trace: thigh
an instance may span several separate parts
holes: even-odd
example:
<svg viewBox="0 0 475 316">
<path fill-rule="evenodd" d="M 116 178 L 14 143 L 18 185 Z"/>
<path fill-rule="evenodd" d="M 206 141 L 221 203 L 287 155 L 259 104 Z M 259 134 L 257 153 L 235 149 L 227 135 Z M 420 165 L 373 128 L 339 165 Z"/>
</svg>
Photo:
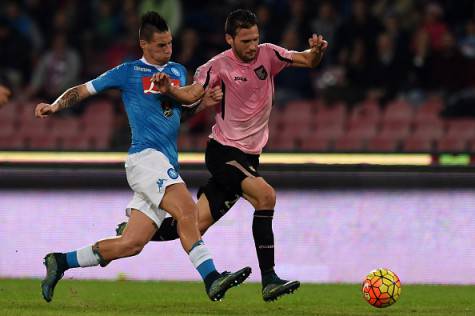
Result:
<svg viewBox="0 0 475 316">
<path fill-rule="evenodd" d="M 228 212 L 233 205 L 240 199 L 240 192 L 236 191 L 228 190 L 218 184 L 212 176 L 204 187 L 201 187 L 198 193 L 198 204 L 200 219 L 200 224 L 206 219 L 210 218 L 212 220 L 210 224 L 217 221 Z"/>
<path fill-rule="evenodd" d="M 189 191 L 184 183 L 177 183 L 167 187 L 164 195 L 162 199 L 159 207 L 167 212 L 176 219 L 186 214 L 184 213 L 191 213 L 195 212 L 197 217 L 197 208 L 195 203 Z"/>
<path fill-rule="evenodd" d="M 224 146 L 213 140 L 209 140 L 206 152 L 206 164 L 209 171 L 211 172 L 213 179 L 221 189 L 227 192 L 237 193 L 238 195 L 242 195 L 241 182 L 248 177 L 260 177 L 254 164 L 253 158 L 258 156 L 251 156 L 244 153 L 236 148 L 228 146 Z"/>
<path fill-rule="evenodd" d="M 183 183 L 183 180 L 164 154 L 156 150 L 151 149 L 147 149 L 143 151 L 129 156 L 126 163 L 126 173 L 128 182 L 133 191 L 144 196 L 152 202 L 155 206 L 159 206 L 167 187 L 168 186 L 177 183 Z"/>
</svg>

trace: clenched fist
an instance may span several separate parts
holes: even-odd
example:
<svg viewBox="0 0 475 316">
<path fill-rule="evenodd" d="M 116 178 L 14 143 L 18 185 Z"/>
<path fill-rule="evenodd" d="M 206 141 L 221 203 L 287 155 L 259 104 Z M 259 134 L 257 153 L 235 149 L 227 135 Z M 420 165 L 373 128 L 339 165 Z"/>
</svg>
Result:
<svg viewBox="0 0 475 316">
<path fill-rule="evenodd" d="M 54 113 L 58 110 L 56 106 L 49 104 L 45 103 L 41 103 L 37 105 L 35 109 L 35 116 L 39 118 L 44 118 Z"/>
</svg>

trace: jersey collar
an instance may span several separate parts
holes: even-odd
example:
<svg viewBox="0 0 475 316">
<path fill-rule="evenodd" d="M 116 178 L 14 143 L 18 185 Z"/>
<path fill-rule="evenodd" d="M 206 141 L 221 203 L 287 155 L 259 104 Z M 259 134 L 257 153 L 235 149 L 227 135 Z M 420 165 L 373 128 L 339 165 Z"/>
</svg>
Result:
<svg viewBox="0 0 475 316">
<path fill-rule="evenodd" d="M 165 63 L 167 64 L 161 65 L 162 66 L 152 64 L 146 61 L 147 60 L 143 57 L 139 60 L 143 63 L 149 66 L 151 66 L 157 69 L 157 70 L 161 72 L 165 68 L 166 68 L 167 65 L 168 67 L 169 62 Z"/>
</svg>

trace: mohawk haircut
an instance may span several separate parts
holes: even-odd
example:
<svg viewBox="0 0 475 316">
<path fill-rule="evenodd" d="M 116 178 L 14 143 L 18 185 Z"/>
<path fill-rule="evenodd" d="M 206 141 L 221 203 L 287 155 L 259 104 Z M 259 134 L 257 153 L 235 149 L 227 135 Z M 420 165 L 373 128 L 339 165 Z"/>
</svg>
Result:
<svg viewBox="0 0 475 316">
<path fill-rule="evenodd" d="M 234 38 L 236 36 L 238 29 L 243 28 L 248 29 L 258 24 L 257 18 L 255 14 L 249 10 L 239 9 L 231 12 L 228 16 L 225 23 L 225 34 L 228 34 Z"/>
<path fill-rule="evenodd" d="M 139 31 L 139 39 L 144 40 L 148 42 L 152 39 L 154 33 L 157 32 L 162 33 L 160 32 L 165 32 L 170 31 L 166 21 L 158 13 L 153 11 L 150 11 L 146 13 L 141 17 L 141 23 Z"/>
</svg>

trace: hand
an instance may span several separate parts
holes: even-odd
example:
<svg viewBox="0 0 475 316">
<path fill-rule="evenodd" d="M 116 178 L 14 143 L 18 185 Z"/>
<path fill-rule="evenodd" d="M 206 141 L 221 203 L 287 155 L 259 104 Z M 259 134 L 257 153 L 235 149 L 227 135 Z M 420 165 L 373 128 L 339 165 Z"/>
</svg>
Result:
<svg viewBox="0 0 475 316">
<path fill-rule="evenodd" d="M 0 85 L 0 107 L 8 102 L 8 99 L 11 94 L 11 92 L 7 87 Z"/>
<path fill-rule="evenodd" d="M 323 36 L 315 34 L 313 34 L 311 38 L 308 39 L 309 45 L 312 53 L 314 53 L 320 57 L 321 58 L 326 50 L 328 46 L 328 42 L 323 39 Z"/>
<path fill-rule="evenodd" d="M 220 86 L 217 86 L 210 89 L 206 90 L 204 95 L 203 96 L 201 103 L 205 107 L 210 107 L 221 101 L 223 97 L 223 93 Z"/>
<path fill-rule="evenodd" d="M 37 105 L 35 109 L 35 116 L 39 118 L 44 118 L 56 112 L 57 111 L 57 107 L 53 105 L 44 103 L 41 103 Z"/>
<path fill-rule="evenodd" d="M 152 86 L 154 83 L 157 87 L 159 92 L 163 94 L 166 94 L 170 92 L 172 86 L 171 84 L 170 77 L 167 75 L 163 73 L 155 73 L 150 80 L 152 82 Z M 152 89 L 153 87 L 149 88 Z"/>
</svg>

